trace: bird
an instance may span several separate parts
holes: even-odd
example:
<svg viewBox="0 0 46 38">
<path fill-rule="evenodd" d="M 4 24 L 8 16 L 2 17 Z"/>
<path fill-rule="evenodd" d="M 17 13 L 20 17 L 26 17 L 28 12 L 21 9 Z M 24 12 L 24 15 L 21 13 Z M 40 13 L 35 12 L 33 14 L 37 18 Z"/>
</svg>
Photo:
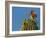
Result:
<svg viewBox="0 0 46 38">
<path fill-rule="evenodd" d="M 38 30 L 37 23 L 36 22 L 36 18 L 37 16 L 33 10 L 32 12 L 31 10 L 30 15 L 27 21 L 25 18 L 23 25 L 23 28 L 21 29 L 26 30 Z"/>
</svg>

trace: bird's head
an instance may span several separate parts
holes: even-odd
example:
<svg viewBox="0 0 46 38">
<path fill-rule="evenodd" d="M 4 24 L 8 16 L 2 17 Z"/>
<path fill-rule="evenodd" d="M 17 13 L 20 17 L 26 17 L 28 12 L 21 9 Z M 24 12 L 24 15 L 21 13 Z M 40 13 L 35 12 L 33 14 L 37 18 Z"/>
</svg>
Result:
<svg viewBox="0 0 46 38">
<path fill-rule="evenodd" d="M 33 11 L 31 11 L 32 18 L 33 17 L 37 17 L 36 13 Z"/>
</svg>

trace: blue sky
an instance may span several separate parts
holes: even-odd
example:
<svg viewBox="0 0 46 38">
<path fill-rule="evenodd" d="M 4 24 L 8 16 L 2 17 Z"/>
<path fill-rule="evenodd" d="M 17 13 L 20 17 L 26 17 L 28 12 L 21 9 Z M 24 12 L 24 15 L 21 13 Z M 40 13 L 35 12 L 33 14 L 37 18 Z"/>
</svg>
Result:
<svg viewBox="0 0 46 38">
<path fill-rule="evenodd" d="M 21 29 L 22 23 L 25 18 L 28 19 L 28 15 L 30 14 L 31 10 L 34 10 L 37 15 L 37 19 L 39 29 L 40 27 L 40 8 L 36 8 L 28 7 L 12 7 L 12 31 L 19 31 Z"/>
</svg>

